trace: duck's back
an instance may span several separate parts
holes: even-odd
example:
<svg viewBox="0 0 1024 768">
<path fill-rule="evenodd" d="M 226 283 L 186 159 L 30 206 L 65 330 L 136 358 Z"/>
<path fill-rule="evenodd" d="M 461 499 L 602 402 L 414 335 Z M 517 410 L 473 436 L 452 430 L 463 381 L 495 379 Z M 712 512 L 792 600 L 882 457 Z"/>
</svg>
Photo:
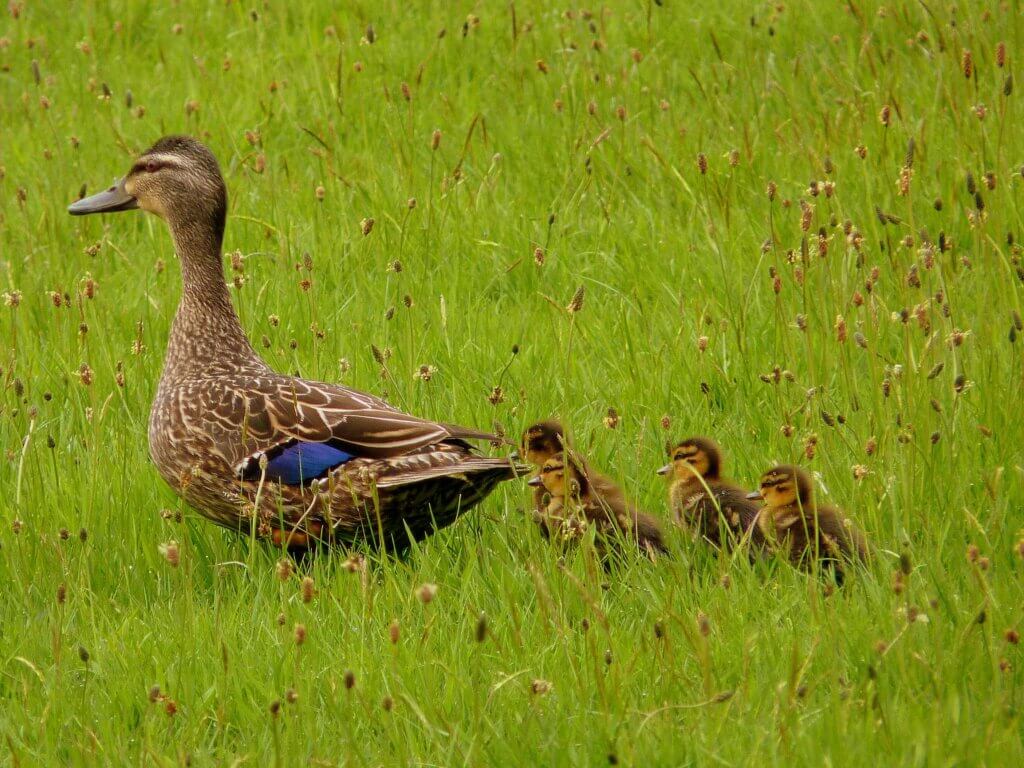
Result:
<svg viewBox="0 0 1024 768">
<path fill-rule="evenodd" d="M 729 549 L 746 536 L 756 540 L 754 544 L 759 545 L 764 542 L 756 525 L 759 505 L 747 498 L 747 492 L 735 484 L 722 480 L 706 481 L 707 487 L 699 479 L 673 486 L 671 505 L 679 521 L 695 535 L 702 538 L 717 547 Z"/>
<path fill-rule="evenodd" d="M 828 506 L 818 506 L 817 511 L 817 522 L 819 530 L 836 543 L 843 557 L 850 562 L 859 561 L 864 563 L 868 561 L 870 553 L 866 537 L 836 508 Z"/>
</svg>

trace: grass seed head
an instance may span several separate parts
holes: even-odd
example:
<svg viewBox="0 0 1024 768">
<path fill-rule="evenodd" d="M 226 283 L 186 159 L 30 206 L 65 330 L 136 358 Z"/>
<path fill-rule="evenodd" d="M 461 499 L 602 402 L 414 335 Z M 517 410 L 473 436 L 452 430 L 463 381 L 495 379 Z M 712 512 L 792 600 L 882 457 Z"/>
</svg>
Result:
<svg viewBox="0 0 1024 768">
<path fill-rule="evenodd" d="M 530 692 L 536 696 L 542 696 L 547 694 L 552 690 L 553 686 L 551 682 L 541 679 L 534 679 L 531 683 Z"/>
<path fill-rule="evenodd" d="M 289 558 L 280 558 L 275 565 L 275 572 L 278 579 L 283 582 L 287 581 L 294 574 L 294 564 Z"/>
<path fill-rule="evenodd" d="M 580 285 L 576 290 L 566 308 L 567 312 L 571 315 L 578 313 L 583 308 L 585 295 L 585 285 Z"/>
<path fill-rule="evenodd" d="M 169 565 L 173 568 L 177 568 L 180 563 L 180 551 L 178 543 L 174 539 L 160 545 L 159 550 Z"/>
<path fill-rule="evenodd" d="M 417 589 L 416 594 L 419 601 L 425 605 L 431 603 L 437 595 L 438 589 L 437 585 L 432 583 L 424 583 Z"/>
</svg>

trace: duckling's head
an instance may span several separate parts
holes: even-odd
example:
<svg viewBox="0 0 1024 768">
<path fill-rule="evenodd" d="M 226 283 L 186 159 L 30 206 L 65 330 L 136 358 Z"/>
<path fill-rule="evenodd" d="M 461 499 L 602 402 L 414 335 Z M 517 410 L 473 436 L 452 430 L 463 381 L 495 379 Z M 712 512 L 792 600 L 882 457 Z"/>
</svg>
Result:
<svg viewBox="0 0 1024 768">
<path fill-rule="evenodd" d="M 170 222 L 209 224 L 218 235 L 223 232 L 227 206 L 226 187 L 217 162 L 211 151 L 201 143 L 189 136 L 169 136 L 162 138 L 137 158 L 127 175 L 108 189 L 73 203 L 68 210 L 73 215 L 113 212 L 139 208 L 159 216 Z"/>
<path fill-rule="evenodd" d="M 751 497 L 763 499 L 766 506 L 770 508 L 779 508 L 798 504 L 802 507 L 807 507 L 813 503 L 813 485 L 810 475 L 800 467 L 788 465 L 779 465 L 769 470 L 762 475 L 758 492 L 752 493 Z"/>
<path fill-rule="evenodd" d="M 658 470 L 658 474 L 667 475 L 674 481 L 678 480 L 687 481 L 700 477 L 710 481 L 719 479 L 721 468 L 721 452 L 718 446 L 708 438 L 694 437 L 682 441 L 668 451 L 670 462 Z"/>
<path fill-rule="evenodd" d="M 565 446 L 564 429 L 558 421 L 549 420 L 533 424 L 524 431 L 521 442 L 521 454 L 522 458 L 538 467 L 542 467 L 548 459 L 562 452 Z"/>
<path fill-rule="evenodd" d="M 553 498 L 561 498 L 568 496 L 579 497 L 585 493 L 588 486 L 585 474 L 577 464 L 560 451 L 544 462 L 538 475 L 530 480 L 528 484 L 535 486 L 542 485 Z"/>
</svg>

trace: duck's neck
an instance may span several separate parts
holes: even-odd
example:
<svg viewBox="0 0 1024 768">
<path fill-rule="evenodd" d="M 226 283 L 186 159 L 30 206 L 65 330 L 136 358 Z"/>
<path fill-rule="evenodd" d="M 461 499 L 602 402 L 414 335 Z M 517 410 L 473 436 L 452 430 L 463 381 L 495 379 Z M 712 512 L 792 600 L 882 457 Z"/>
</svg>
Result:
<svg viewBox="0 0 1024 768">
<path fill-rule="evenodd" d="M 248 367 L 255 363 L 262 364 L 242 329 L 225 284 L 221 253 L 223 225 L 215 220 L 204 220 L 198 216 L 169 221 L 175 248 L 181 264 L 183 291 L 177 312 L 172 325 L 163 376 L 164 381 L 179 381 L 218 372 L 235 367 Z"/>
</svg>

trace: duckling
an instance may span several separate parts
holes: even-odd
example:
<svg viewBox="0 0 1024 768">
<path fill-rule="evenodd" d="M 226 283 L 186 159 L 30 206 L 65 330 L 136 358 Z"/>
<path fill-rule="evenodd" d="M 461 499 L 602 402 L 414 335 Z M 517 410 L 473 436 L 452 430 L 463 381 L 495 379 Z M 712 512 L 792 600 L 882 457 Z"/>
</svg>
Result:
<svg viewBox="0 0 1024 768">
<path fill-rule="evenodd" d="M 729 550 L 745 539 L 749 540 L 752 557 L 765 548 L 765 541 L 755 524 L 760 506 L 749 498 L 746 490 L 721 477 L 722 454 L 718 445 L 708 438 L 692 437 L 681 441 L 669 451 L 670 462 L 659 469 L 658 474 L 669 476 L 669 504 L 675 519 L 696 537 L 701 537 L 716 548 Z"/>
<path fill-rule="evenodd" d="M 588 526 L 593 525 L 602 548 L 620 535 L 636 543 L 640 550 L 652 558 L 667 551 L 660 528 L 653 518 L 636 510 L 620 498 L 601 496 L 595 491 L 585 465 L 561 451 L 548 459 L 538 474 L 528 481 L 529 486 L 544 488 L 548 500 L 543 515 L 543 525 L 554 534 L 569 539 L 581 536 Z"/>
<path fill-rule="evenodd" d="M 757 526 L 766 540 L 787 556 L 792 565 L 809 571 L 816 560 L 833 570 L 837 583 L 842 584 L 848 566 L 856 562 L 866 563 L 869 556 L 868 544 L 863 534 L 852 525 L 837 508 L 816 503 L 812 479 L 805 470 L 797 466 L 779 465 L 763 473 L 760 482 L 760 490 L 750 494 L 750 498 L 761 498 L 765 503 L 757 518 Z"/>
<path fill-rule="evenodd" d="M 561 423 L 555 420 L 536 422 L 525 430 L 521 439 L 519 455 L 522 459 L 536 467 L 535 477 L 539 477 L 544 464 L 556 455 L 572 449 Z M 587 475 L 590 487 L 598 496 L 615 504 L 629 507 L 622 490 L 610 479 L 588 468 Z M 535 483 L 533 490 L 534 514 L 546 538 L 550 533 L 545 523 L 545 513 L 549 504 L 549 494 L 542 483 Z"/>
</svg>

